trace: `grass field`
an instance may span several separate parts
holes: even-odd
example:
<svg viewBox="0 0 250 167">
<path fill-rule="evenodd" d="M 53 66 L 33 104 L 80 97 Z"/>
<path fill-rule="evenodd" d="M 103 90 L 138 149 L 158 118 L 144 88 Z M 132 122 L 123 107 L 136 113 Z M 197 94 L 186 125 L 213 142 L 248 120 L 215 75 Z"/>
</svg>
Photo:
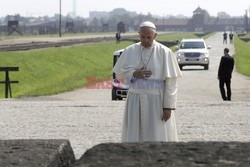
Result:
<svg viewBox="0 0 250 167">
<path fill-rule="evenodd" d="M 163 41 L 178 41 L 176 40 L 180 41 L 184 38 L 197 38 L 197 36 L 192 33 L 179 33 L 177 34 L 172 34 L 158 35 L 156 38 L 156 40 Z"/>
<path fill-rule="evenodd" d="M 250 38 L 250 33 L 247 33 L 247 34 L 241 37 L 242 38 Z"/>
<path fill-rule="evenodd" d="M 116 45 L 114 40 L 113 42 L 107 42 L 91 44 L 87 44 L 67 47 L 43 49 L 39 50 L 12 52 L 0 52 L 0 66 L 19 66 L 19 72 L 10 72 L 10 80 L 19 80 L 19 84 L 12 84 L 13 97 L 28 96 L 32 96 L 49 95 L 71 90 L 86 86 L 86 77 L 94 77 L 105 80 L 112 76 L 113 51 L 123 48 L 133 43 L 129 42 L 122 42 Z M 190 33 L 183 33 L 179 34 L 158 35 L 157 40 L 162 40 L 173 41 L 180 40 L 183 38 L 195 38 L 196 36 Z M 4 98 L 4 85 L 0 84 L 0 98 Z M 5 79 L 3 72 L 0 72 L 0 81 Z"/>
<path fill-rule="evenodd" d="M 235 50 L 236 54 L 235 57 L 236 67 L 238 72 L 242 73 L 242 74 L 250 77 L 250 48 L 250 44 L 249 42 L 245 42 L 241 40 L 237 37 L 235 37 Z"/>
<path fill-rule="evenodd" d="M 195 35 L 195 34 L 190 32 L 191 33 L 184 33 L 172 34 L 158 35 L 156 38 L 157 41 L 179 41 L 179 42 L 184 38 L 201 38 Z M 174 45 L 172 48 L 171 46 L 171 49 L 172 51 L 176 51 L 176 49 Z M 201 37 L 206 38 L 210 35 L 212 34 L 205 35 L 205 33 L 204 36 Z M 199 34 L 203 35 L 204 34 L 199 33 L 196 34 Z"/>
<path fill-rule="evenodd" d="M 19 72 L 10 72 L 10 79 L 19 81 L 21 83 L 12 85 L 13 97 L 26 96 L 33 96 L 53 94 L 85 86 L 87 77 L 95 77 L 99 79 L 108 79 L 113 74 L 111 73 L 113 58 L 113 53 L 114 51 L 125 47 L 131 44 L 130 42 L 123 42 L 118 45 L 113 42 L 104 42 L 106 43 L 88 44 L 77 46 L 57 48 L 53 48 L 41 50 L 37 50 L 17 52 L 0 52 L 0 66 L 19 66 Z M 1 83 L 0 88 L 0 98 L 4 97 L 4 87 Z M 3 71 L 0 74 L 0 80 L 4 80 Z"/>
</svg>

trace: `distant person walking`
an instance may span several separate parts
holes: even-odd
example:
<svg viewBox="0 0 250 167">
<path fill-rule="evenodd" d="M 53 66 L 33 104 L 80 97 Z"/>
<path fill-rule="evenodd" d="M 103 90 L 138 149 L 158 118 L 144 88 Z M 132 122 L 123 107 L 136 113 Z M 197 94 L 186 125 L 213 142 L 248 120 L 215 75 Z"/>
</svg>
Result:
<svg viewBox="0 0 250 167">
<path fill-rule="evenodd" d="M 232 73 L 234 66 L 234 60 L 229 54 L 229 50 L 230 49 L 226 48 L 224 50 L 224 56 L 222 56 L 220 63 L 218 72 L 219 86 L 222 98 L 225 101 L 231 101 L 231 81 Z M 224 84 L 226 84 L 227 92 L 227 97 L 226 95 L 224 87 Z"/>
<path fill-rule="evenodd" d="M 223 44 L 227 44 L 227 35 L 226 30 L 223 34 Z"/>
<path fill-rule="evenodd" d="M 229 34 L 230 44 L 233 44 L 233 38 L 234 34 L 232 32 Z"/>
<path fill-rule="evenodd" d="M 117 32 L 116 35 L 116 43 L 120 43 L 121 37 L 121 36 L 120 32 Z"/>
</svg>

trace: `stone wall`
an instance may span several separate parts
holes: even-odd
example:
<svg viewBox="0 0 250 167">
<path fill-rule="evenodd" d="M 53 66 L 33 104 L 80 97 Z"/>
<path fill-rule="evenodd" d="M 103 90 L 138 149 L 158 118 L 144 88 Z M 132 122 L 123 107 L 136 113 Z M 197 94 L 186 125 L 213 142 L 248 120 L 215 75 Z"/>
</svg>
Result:
<svg viewBox="0 0 250 167">
<path fill-rule="evenodd" d="M 67 167 L 75 162 L 75 157 L 72 149 L 70 145 L 69 141 L 65 140 L 0 140 L 0 167 L 41 167 Z"/>
<path fill-rule="evenodd" d="M 183 143 L 154 143 L 132 144 L 102 144 L 98 145 L 87 151 L 75 165 L 75 167 L 83 167 L 87 166 L 96 167 L 102 166 L 103 167 L 163 167 L 169 166 L 174 167 L 202 167 L 207 166 L 222 167 L 226 166 L 239 167 L 249 166 L 250 160 L 250 143 L 230 142 L 193 142 Z"/>
<path fill-rule="evenodd" d="M 47 167 L 124 167 L 164 167 L 168 166 L 175 167 L 203 167 L 207 166 L 218 167 L 230 166 L 235 167 L 248 167 L 250 163 L 250 143 L 236 142 L 180 142 L 176 143 L 172 142 L 166 143 L 110 143 L 97 145 L 86 151 L 82 157 L 77 161 L 75 161 L 75 157 L 69 142 L 66 140 L 2 140 L 0 143 L 0 167 L 36 167 L 40 166 Z"/>
</svg>

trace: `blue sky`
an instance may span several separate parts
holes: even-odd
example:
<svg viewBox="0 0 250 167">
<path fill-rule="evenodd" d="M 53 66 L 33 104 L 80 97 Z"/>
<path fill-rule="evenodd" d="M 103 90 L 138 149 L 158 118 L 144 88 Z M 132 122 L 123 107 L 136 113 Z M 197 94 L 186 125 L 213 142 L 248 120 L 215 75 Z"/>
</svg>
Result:
<svg viewBox="0 0 250 167">
<path fill-rule="evenodd" d="M 210 15 L 217 16 L 217 13 L 223 11 L 233 16 L 241 16 L 245 14 L 245 10 L 249 10 L 250 0 L 77 0 L 77 14 L 84 17 L 88 17 L 90 11 L 110 11 L 115 8 L 124 8 L 130 11 L 134 11 L 140 13 L 146 14 L 149 12 L 152 14 L 163 16 L 164 15 L 176 15 L 180 14 L 188 16 L 191 16 L 194 9 L 195 9 L 199 6 L 202 8 L 207 10 L 210 14 Z M 0 16 L 4 16 L 8 14 L 14 14 L 18 13 L 24 16 L 43 16 L 45 15 L 52 16 L 59 11 L 59 0 L 0 0 Z M 73 0 L 62 0 L 62 10 L 63 16 L 72 11 L 73 5 Z"/>
</svg>

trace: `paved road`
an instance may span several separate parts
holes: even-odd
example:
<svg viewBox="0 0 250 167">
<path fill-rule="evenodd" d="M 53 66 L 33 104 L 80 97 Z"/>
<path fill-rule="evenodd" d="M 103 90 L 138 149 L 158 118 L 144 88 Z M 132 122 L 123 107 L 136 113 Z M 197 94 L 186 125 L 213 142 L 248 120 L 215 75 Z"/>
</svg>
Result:
<svg viewBox="0 0 250 167">
<path fill-rule="evenodd" d="M 78 159 L 86 150 L 99 143 L 108 142 L 120 142 L 121 123 L 124 106 L 125 101 L 111 101 L 111 90 L 103 90 L 79 89 L 74 91 L 56 95 L 43 97 L 6 100 L 0 100 L 0 139 L 11 139 L 30 138 L 34 139 L 38 138 L 47 139 L 69 139 Z M 232 88 L 233 97 L 231 102 L 222 102 L 219 92 L 217 76 L 217 71 L 220 58 L 222 55 L 224 47 L 228 47 L 233 54 L 234 50 L 233 45 L 223 45 L 221 39 L 223 33 L 218 33 L 208 38 L 206 42 L 213 46 L 210 52 L 211 60 L 210 70 L 206 71 L 199 67 L 184 67 L 183 76 L 179 81 L 179 88 L 178 103 L 176 115 L 179 137 L 181 141 L 250 141 L 250 125 L 249 121 L 250 113 L 250 78 L 245 77 L 235 72 L 233 73 Z"/>
<path fill-rule="evenodd" d="M 202 66 L 195 66 L 185 67 L 183 72 L 184 76 L 179 80 L 179 99 L 187 100 L 188 99 L 207 101 L 221 101 L 219 90 L 219 83 L 217 79 L 217 75 L 219 63 L 222 55 L 223 55 L 223 50 L 225 47 L 229 48 L 231 55 L 234 55 L 235 51 L 233 45 L 229 44 L 224 46 L 222 43 L 222 33 L 217 33 L 206 40 L 207 45 L 212 45 L 212 49 L 210 51 L 210 66 L 208 71 L 204 71 Z M 250 78 L 242 75 L 236 72 L 236 68 L 234 70 L 232 81 L 232 101 L 250 101 Z M 189 96 L 191 92 L 192 96 Z"/>
</svg>

